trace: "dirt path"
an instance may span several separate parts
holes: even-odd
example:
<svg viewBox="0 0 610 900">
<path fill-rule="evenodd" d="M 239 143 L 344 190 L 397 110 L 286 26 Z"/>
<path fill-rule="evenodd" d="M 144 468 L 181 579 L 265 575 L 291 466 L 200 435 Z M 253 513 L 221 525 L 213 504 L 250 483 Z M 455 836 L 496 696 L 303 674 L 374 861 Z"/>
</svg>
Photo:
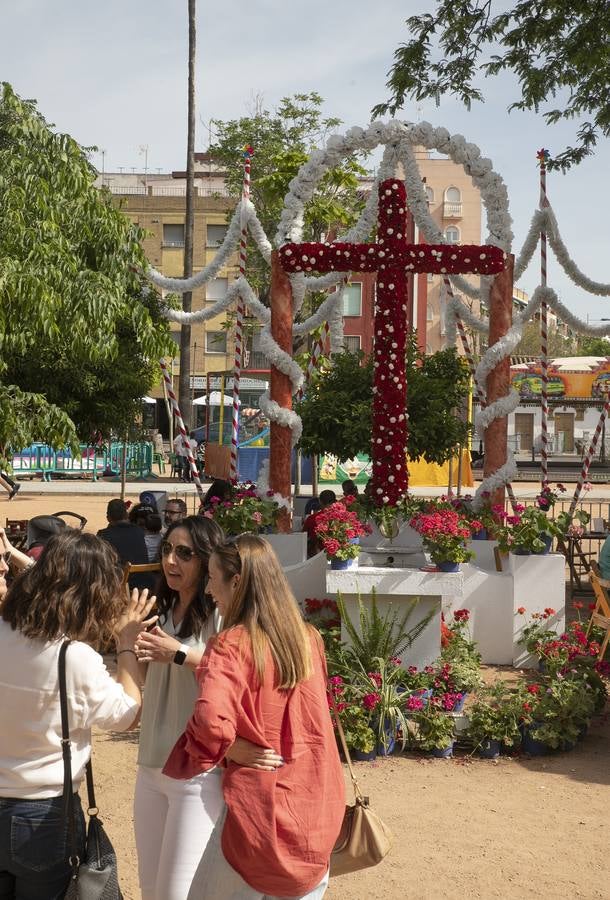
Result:
<svg viewBox="0 0 610 900">
<path fill-rule="evenodd" d="M 469 898 L 512 900 L 582 898 L 597 900 L 607 899 L 610 874 L 608 836 L 610 829 L 610 722 L 606 715 L 574 752 L 530 760 L 501 758 L 498 762 L 460 758 L 450 761 L 425 759 L 414 755 L 393 757 L 373 763 L 356 764 L 363 791 L 396 835 L 391 856 L 378 867 L 332 881 L 327 896 L 330 900 L 463 900 Z M 101 813 L 118 850 L 121 882 L 127 900 L 139 899 L 131 811 L 138 734 L 128 735 L 99 735 L 95 742 L 94 758 Z"/>
</svg>

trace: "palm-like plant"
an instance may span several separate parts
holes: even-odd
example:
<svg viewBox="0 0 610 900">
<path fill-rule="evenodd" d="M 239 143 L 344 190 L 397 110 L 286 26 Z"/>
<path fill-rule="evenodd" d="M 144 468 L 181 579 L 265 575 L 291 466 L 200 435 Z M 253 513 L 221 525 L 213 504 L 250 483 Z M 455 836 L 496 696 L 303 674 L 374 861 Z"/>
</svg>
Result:
<svg viewBox="0 0 610 900">
<path fill-rule="evenodd" d="M 359 628 L 354 624 L 350 618 L 341 594 L 337 594 L 337 604 L 342 621 L 350 641 L 350 645 L 345 647 L 345 664 L 349 671 L 352 663 L 361 666 L 365 672 L 374 671 L 378 660 L 388 661 L 400 657 L 413 643 L 425 629 L 433 616 L 433 610 L 411 628 L 407 628 L 407 623 L 419 603 L 419 598 L 413 598 L 402 615 L 390 607 L 383 616 L 379 610 L 374 588 L 370 595 L 370 601 L 365 603 L 359 594 Z"/>
</svg>

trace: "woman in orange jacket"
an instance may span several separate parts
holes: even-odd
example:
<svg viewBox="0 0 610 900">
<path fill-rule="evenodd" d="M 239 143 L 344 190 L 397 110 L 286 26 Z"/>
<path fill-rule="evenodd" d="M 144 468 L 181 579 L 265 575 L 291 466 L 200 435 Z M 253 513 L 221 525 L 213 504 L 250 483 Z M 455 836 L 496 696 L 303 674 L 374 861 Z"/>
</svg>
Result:
<svg viewBox="0 0 610 900">
<path fill-rule="evenodd" d="M 209 643 L 199 670 L 199 697 L 185 732 L 170 755 L 163 772 L 175 778 L 189 778 L 220 763 L 238 737 L 281 754 L 284 766 L 248 768 L 228 762 L 223 777 L 224 811 L 207 846 L 189 893 L 189 900 L 258 900 L 262 898 L 322 898 L 327 886 L 330 855 L 340 830 L 345 808 L 344 782 L 326 697 L 327 675 L 322 640 L 316 631 L 304 623 L 273 549 L 263 538 L 247 534 L 216 549 L 210 558 L 208 587 L 223 618 L 223 631 Z"/>
</svg>

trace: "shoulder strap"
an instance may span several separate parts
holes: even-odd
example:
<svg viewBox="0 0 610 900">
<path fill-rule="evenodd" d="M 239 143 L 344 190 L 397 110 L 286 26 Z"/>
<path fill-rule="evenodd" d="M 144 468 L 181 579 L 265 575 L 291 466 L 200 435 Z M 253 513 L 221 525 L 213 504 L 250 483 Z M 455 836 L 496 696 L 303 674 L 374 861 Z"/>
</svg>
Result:
<svg viewBox="0 0 610 900">
<path fill-rule="evenodd" d="M 354 771 L 349 751 L 337 708 L 335 698 L 330 684 L 328 687 L 328 693 L 330 697 L 334 719 L 336 724 L 352 783 L 354 793 L 356 800 L 364 803 L 365 799 L 362 794 Z"/>
<path fill-rule="evenodd" d="M 58 675 L 60 702 L 62 737 L 61 741 L 64 770 L 63 799 L 63 813 L 66 820 L 70 847 L 70 854 L 69 861 L 73 870 L 73 877 L 76 878 L 78 873 L 79 859 L 77 851 L 75 812 L 72 779 L 71 760 L 66 679 L 66 654 L 70 641 L 63 642 L 59 652 L 58 663 Z"/>
</svg>

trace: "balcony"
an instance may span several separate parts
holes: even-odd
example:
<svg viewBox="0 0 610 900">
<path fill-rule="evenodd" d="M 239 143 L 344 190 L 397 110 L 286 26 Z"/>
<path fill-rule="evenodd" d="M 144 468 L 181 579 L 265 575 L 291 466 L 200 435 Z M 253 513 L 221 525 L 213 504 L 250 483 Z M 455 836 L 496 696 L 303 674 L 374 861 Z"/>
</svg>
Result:
<svg viewBox="0 0 610 900">
<path fill-rule="evenodd" d="M 184 240 L 180 241 L 167 241 L 163 240 L 162 243 L 162 248 L 184 248 L 185 244 Z"/>
<path fill-rule="evenodd" d="M 462 210 L 462 202 L 454 202 L 444 201 L 443 208 L 443 218 L 448 219 L 455 219 L 462 218 L 463 215 Z"/>
<path fill-rule="evenodd" d="M 269 359 L 262 351 L 252 350 L 254 351 L 248 351 L 249 358 L 247 364 L 244 361 L 243 369 L 265 370 L 269 370 L 271 366 Z"/>
</svg>

